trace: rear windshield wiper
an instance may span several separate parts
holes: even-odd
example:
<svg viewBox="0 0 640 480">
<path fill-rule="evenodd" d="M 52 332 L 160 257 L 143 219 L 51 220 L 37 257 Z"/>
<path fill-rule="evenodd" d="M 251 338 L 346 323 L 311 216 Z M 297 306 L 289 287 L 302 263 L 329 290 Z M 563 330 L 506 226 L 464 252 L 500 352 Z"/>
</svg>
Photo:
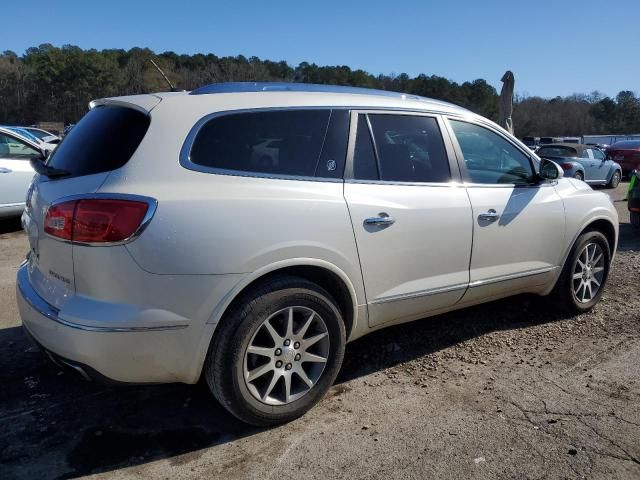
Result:
<svg viewBox="0 0 640 480">
<path fill-rule="evenodd" d="M 32 158 L 30 161 L 32 168 L 38 173 L 46 176 L 50 178 L 60 178 L 70 176 L 71 172 L 46 165 L 44 162 L 44 158 L 40 157 L 38 158 Z"/>
</svg>

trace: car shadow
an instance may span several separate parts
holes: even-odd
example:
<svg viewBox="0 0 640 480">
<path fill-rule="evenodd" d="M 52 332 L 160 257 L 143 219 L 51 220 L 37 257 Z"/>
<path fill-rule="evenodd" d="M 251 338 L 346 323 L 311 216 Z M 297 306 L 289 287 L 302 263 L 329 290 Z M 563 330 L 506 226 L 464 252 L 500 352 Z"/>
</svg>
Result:
<svg viewBox="0 0 640 480">
<path fill-rule="evenodd" d="M 87 382 L 68 372 L 63 373 L 30 343 L 19 326 L 0 330 L 0 343 L 3 347 L 0 363 L 0 424 L 4 426 L 0 439 L 0 478 L 66 478 L 109 471 L 161 459 L 169 459 L 174 463 L 185 463 L 200 456 L 202 449 L 213 447 L 262 431 L 239 422 L 216 402 L 203 381 L 196 385 L 168 385 L 109 387 Z M 561 320 L 566 316 L 548 309 L 539 297 L 520 296 L 375 332 L 348 345 L 343 366 L 336 383 L 340 384 L 446 348 L 454 344 L 497 330 L 526 328 L 533 325 Z"/>
<path fill-rule="evenodd" d="M 631 251 L 640 252 L 640 229 L 632 227 L 630 223 L 619 223 L 619 233 L 618 246 L 617 250 L 621 252 L 627 251 Z"/>
<path fill-rule="evenodd" d="M 20 217 L 11 217 L 9 218 L 4 218 L 0 219 L 0 234 L 4 234 L 17 232 L 22 230 L 21 221 Z"/>
</svg>

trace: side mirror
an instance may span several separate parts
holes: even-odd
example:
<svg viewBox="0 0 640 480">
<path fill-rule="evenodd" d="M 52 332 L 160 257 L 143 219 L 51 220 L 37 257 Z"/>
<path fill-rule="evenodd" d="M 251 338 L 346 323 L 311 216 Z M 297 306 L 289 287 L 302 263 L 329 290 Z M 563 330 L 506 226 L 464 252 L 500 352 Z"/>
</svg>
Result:
<svg viewBox="0 0 640 480">
<path fill-rule="evenodd" d="M 541 179 L 548 180 L 557 180 L 563 177 L 564 172 L 562 168 L 557 164 L 555 162 L 545 158 L 542 158 L 540 164 L 539 175 Z"/>
<path fill-rule="evenodd" d="M 43 160 L 45 160 L 49 157 L 50 153 L 50 150 L 44 149 L 45 148 L 41 149 L 41 152 Z"/>
</svg>

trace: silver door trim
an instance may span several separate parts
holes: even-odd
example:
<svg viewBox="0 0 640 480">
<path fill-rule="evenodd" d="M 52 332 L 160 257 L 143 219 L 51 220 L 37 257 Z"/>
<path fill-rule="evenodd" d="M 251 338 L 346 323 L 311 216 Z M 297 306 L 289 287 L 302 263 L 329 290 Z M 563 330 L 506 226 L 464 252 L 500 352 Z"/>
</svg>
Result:
<svg viewBox="0 0 640 480">
<path fill-rule="evenodd" d="M 451 292 L 459 290 L 466 290 L 468 287 L 468 283 L 462 283 L 449 286 L 429 289 L 408 293 L 379 298 L 370 302 L 369 304 L 381 304 L 404 300 L 405 300 L 438 294 Z"/>
<path fill-rule="evenodd" d="M 475 288 L 500 282 L 544 274 L 560 268 L 557 266 L 553 267 L 546 267 L 538 269 L 484 279 L 468 283 L 457 284 L 448 286 L 423 290 L 409 293 L 383 297 L 369 302 L 370 305 L 381 304 L 411 299 L 462 290 L 469 288 Z"/>
<path fill-rule="evenodd" d="M 505 281 L 513 280 L 526 277 L 539 275 L 547 273 L 559 268 L 557 265 L 553 267 L 547 267 L 531 270 L 516 273 L 494 277 L 486 278 L 488 279 L 477 280 L 469 283 L 469 288 L 474 288 L 492 284 Z"/>
</svg>

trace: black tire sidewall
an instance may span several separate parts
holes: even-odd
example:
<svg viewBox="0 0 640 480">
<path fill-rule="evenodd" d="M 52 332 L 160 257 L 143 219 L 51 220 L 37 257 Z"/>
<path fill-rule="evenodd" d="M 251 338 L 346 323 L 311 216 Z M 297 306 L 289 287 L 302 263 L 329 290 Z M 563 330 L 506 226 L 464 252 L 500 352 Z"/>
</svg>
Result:
<svg viewBox="0 0 640 480">
<path fill-rule="evenodd" d="M 617 188 L 617 187 L 620 183 L 621 179 L 621 175 L 620 172 L 616 171 L 613 175 L 609 184 L 610 188 Z"/>
<path fill-rule="evenodd" d="M 584 181 L 584 175 L 580 172 L 576 172 L 573 177 L 574 178 L 578 180 Z"/>
<path fill-rule="evenodd" d="M 298 282 L 294 281 L 288 282 L 288 288 L 258 294 L 251 298 L 246 299 L 247 303 L 234 314 L 225 319 L 218 337 L 207 364 L 207 380 L 215 395 L 230 412 L 245 422 L 260 426 L 274 425 L 292 420 L 302 415 L 318 402 L 334 382 L 343 360 L 345 344 L 345 329 L 340 312 L 331 297 L 319 287 L 302 279 Z M 313 309 L 324 321 L 329 333 L 329 357 L 321 377 L 311 390 L 301 398 L 287 405 L 275 406 L 264 404 L 254 397 L 249 391 L 243 377 L 244 353 L 255 332 L 270 315 L 289 306 L 301 306 Z"/>
</svg>

